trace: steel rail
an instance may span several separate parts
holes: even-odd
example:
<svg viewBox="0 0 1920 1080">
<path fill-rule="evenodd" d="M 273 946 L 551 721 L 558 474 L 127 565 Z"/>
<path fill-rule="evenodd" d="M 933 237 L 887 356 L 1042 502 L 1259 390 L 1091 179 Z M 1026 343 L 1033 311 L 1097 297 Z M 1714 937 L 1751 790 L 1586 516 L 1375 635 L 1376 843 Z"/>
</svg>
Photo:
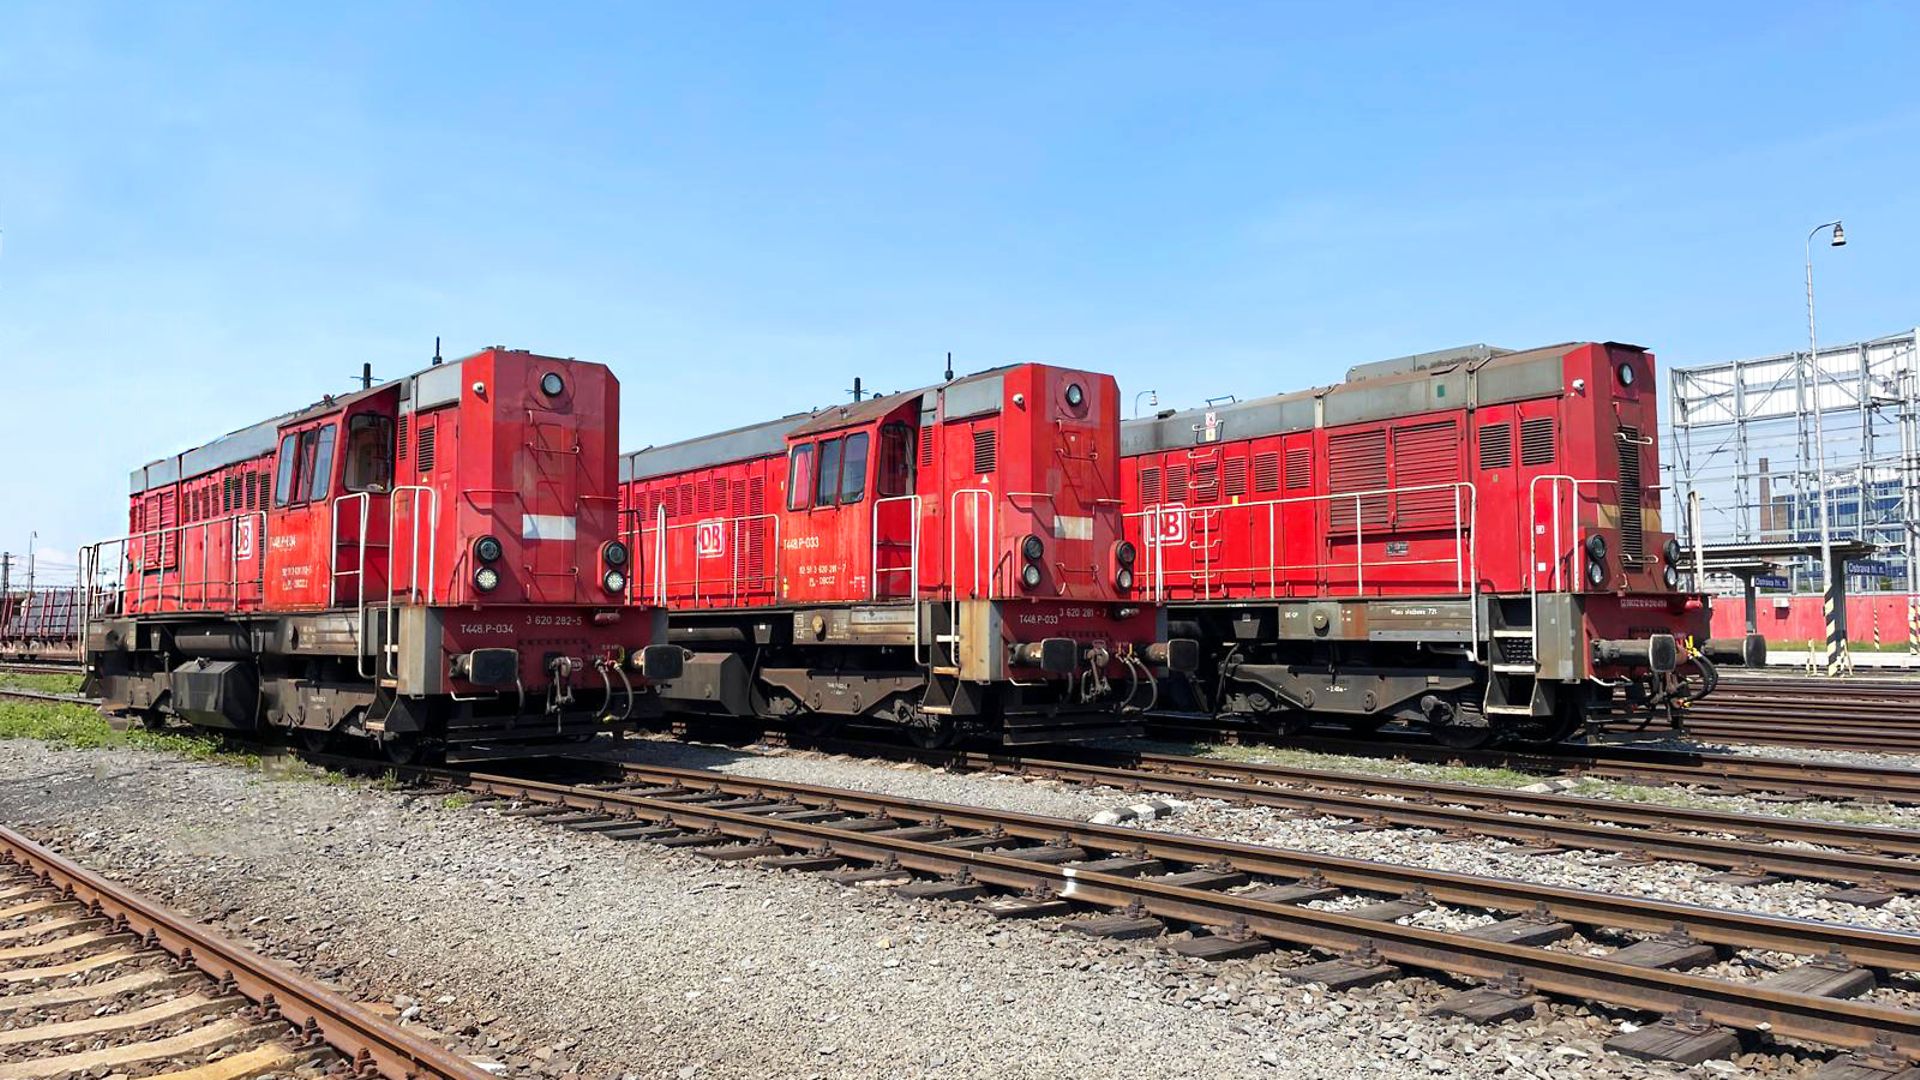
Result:
<svg viewBox="0 0 1920 1080">
<path fill-rule="evenodd" d="M 1836 797 L 1920 804 L 1920 768 L 1895 768 L 1832 762 L 1600 744 L 1570 744 L 1548 749 L 1453 749 L 1408 736 L 1377 735 L 1365 740 L 1327 735 L 1267 736 L 1252 729 L 1162 717 L 1149 722 L 1162 733 L 1253 742 L 1309 752 L 1443 764 L 1503 768 L 1547 774 L 1574 774 L 1635 781 L 1723 785 L 1753 791 L 1795 791 Z"/>
<path fill-rule="evenodd" d="M 1467 936 L 1163 882 L 1040 863 L 993 851 L 970 851 L 921 841 L 619 792 L 495 775 L 416 769 L 415 775 L 436 775 L 470 790 L 691 828 L 702 825 L 718 844 L 728 839 L 805 850 L 936 875 L 967 874 L 980 883 L 1109 907 L 1139 905 L 1154 915 L 1209 927 L 1238 928 L 1294 945 L 1340 952 L 1371 952 L 1390 962 L 1494 982 L 1517 978 L 1536 991 L 1661 1013 L 1692 1009 L 1711 1022 L 1856 1050 L 1889 1048 L 1920 1060 L 1920 1013 L 1878 1005 L 1786 992 L 1664 969 L 1648 969 L 1561 951 L 1504 944 Z M 1477 907 L 1534 909 L 1540 904 L 1559 919 L 1662 932 L 1678 924 L 1704 939 L 1805 954 L 1837 943 L 1845 955 L 1875 966 L 1909 969 L 1920 962 L 1920 937 L 1725 912 L 1264 848 L 841 790 L 635 766 L 635 776 L 678 774 L 721 792 L 805 792 L 834 806 L 969 828 L 1001 828 L 1013 836 L 1080 843 L 1096 850 L 1145 852 L 1148 856 L 1202 864 L 1224 861 L 1253 872 L 1297 879 L 1317 870 L 1333 883 L 1364 891 L 1389 891 L 1425 882 L 1435 899 Z"/>
<path fill-rule="evenodd" d="M 1245 872 L 1285 879 L 1319 876 L 1345 888 L 1389 894 L 1423 891 L 1440 902 L 1520 913 L 1536 911 L 1543 905 L 1559 918 L 1590 925 L 1658 933 L 1680 927 L 1701 941 L 1728 946 L 1817 955 L 1835 948 L 1858 964 L 1891 970 L 1920 971 L 1920 936 L 1857 926 L 1730 911 L 1634 896 L 1623 896 L 1489 876 L 1467 874 L 1184 834 L 1116 826 L 812 785 L 661 766 L 613 763 L 627 777 L 735 795 L 787 794 L 805 803 L 921 821 L 939 818 L 950 827 L 980 830 L 1001 829 L 1010 837 L 1045 842 L 1062 839 L 1112 853 L 1144 849 L 1152 856 L 1195 865 L 1226 862 Z M 624 799 L 623 794 L 548 784 L 545 790 L 581 791 L 586 798 Z M 508 777 L 470 774 L 482 782 L 541 783 Z M 610 764 L 602 759 L 566 759 L 571 762 Z"/>
<path fill-rule="evenodd" d="M 1920 832 L 1625 802 L 1363 774 L 1155 754 L 1095 755 L 1135 761 L 1135 767 L 965 751 L 923 751 L 880 744 L 850 744 L 832 741 L 821 749 L 844 750 L 966 771 L 982 771 L 1158 791 L 1178 797 L 1203 797 L 1344 816 L 1358 821 L 1533 843 L 1541 841 L 1638 857 L 1644 855 L 1728 869 L 1757 868 L 1783 876 L 1920 891 L 1920 864 L 1888 855 L 1920 855 Z M 1772 841 L 1794 841 L 1842 848 L 1830 851 L 1778 847 Z M 1731 834 L 1735 839 L 1685 833 L 1682 829 Z M 1384 794 L 1400 800 L 1371 798 L 1368 794 Z M 1543 815 L 1537 820 L 1514 814 Z"/>
<path fill-rule="evenodd" d="M 157 904 L 44 847 L 12 829 L 0 825 L 0 855 L 40 875 L 53 886 L 83 902 L 99 906 L 110 917 L 123 918 L 131 930 L 218 980 L 229 980 L 241 995 L 274 1010 L 297 1028 L 319 1036 L 362 1069 L 370 1064 L 383 1077 L 449 1080 L 487 1080 L 492 1074 L 463 1058 L 389 1022 L 294 970 L 192 924 L 186 917 Z"/>
</svg>

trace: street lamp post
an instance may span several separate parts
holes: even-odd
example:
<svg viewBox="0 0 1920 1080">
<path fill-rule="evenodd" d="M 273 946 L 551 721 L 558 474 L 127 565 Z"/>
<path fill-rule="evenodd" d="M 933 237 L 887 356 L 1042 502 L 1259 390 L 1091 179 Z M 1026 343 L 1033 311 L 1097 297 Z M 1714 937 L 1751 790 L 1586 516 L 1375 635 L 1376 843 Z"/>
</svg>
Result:
<svg viewBox="0 0 1920 1080">
<path fill-rule="evenodd" d="M 1818 363 L 1813 274 L 1812 241 L 1819 234 L 1831 229 L 1831 247 L 1844 247 L 1846 240 L 1842 222 L 1835 221 L 1817 226 L 1808 233 L 1806 240 L 1806 288 L 1809 341 L 1808 363 L 1813 391 L 1812 407 L 1814 416 L 1816 487 L 1824 594 L 1823 603 L 1826 638 L 1826 670 L 1829 677 L 1836 676 L 1840 670 L 1845 638 L 1845 613 L 1840 608 L 1840 585 L 1845 570 L 1834 566 L 1828 504 L 1828 490 L 1824 459 L 1822 373 Z M 1864 501 L 1864 489 L 1859 496 Z"/>
<path fill-rule="evenodd" d="M 1133 405 L 1133 417 L 1138 418 L 1140 414 L 1140 401 L 1141 397 L 1147 397 L 1151 405 L 1157 407 L 1159 403 L 1156 390 L 1144 390 L 1136 393 Z"/>
</svg>

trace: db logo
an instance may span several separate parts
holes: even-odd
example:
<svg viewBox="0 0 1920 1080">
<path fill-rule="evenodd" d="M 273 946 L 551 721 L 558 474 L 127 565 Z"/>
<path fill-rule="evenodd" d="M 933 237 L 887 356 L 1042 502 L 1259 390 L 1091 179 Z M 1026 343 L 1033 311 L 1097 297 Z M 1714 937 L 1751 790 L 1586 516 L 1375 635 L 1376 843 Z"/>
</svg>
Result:
<svg viewBox="0 0 1920 1080">
<path fill-rule="evenodd" d="M 725 542 L 725 521 L 714 520 L 699 522 L 696 527 L 697 557 L 716 557 L 723 554 Z"/>
<path fill-rule="evenodd" d="M 1174 505 L 1157 508 L 1153 543 L 1160 545 L 1185 543 L 1186 537 L 1187 515 L 1185 506 Z"/>
<path fill-rule="evenodd" d="M 235 544 L 235 557 L 242 559 L 252 558 L 254 551 L 255 535 L 254 520 L 250 517 L 242 517 L 235 522 L 236 529 Z"/>
</svg>

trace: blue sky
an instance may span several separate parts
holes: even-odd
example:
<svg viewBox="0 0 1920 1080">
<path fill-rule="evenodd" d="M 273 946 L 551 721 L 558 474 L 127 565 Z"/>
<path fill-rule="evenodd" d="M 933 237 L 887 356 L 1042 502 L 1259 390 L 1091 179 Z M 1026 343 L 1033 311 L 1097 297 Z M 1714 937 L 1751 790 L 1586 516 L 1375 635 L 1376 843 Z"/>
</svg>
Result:
<svg viewBox="0 0 1920 1080">
<path fill-rule="evenodd" d="M 1577 338 L 1630 339 L 1678 362 L 1785 351 L 1804 341 L 1800 245 L 1809 226 L 1843 215 L 1853 244 L 1818 256 L 1823 340 L 1890 334 L 1920 321 L 1920 98 L 1907 59 L 1920 47 L 1920 10 L 1906 4 L 1131 5 L 1127 4 L 99 5 L 66 2 L 0 7 L 0 548 L 22 549 L 32 528 L 55 550 L 121 529 L 126 469 L 348 386 L 364 359 L 390 377 L 424 363 L 438 333 L 452 356 L 494 342 L 609 362 L 623 377 L 625 444 L 664 442 L 836 399 L 855 375 L 884 390 L 935 380 L 948 349 L 961 370 L 1035 358 L 1102 369 L 1172 405 L 1326 383 L 1356 362 L 1478 340 L 1519 347 Z"/>
</svg>

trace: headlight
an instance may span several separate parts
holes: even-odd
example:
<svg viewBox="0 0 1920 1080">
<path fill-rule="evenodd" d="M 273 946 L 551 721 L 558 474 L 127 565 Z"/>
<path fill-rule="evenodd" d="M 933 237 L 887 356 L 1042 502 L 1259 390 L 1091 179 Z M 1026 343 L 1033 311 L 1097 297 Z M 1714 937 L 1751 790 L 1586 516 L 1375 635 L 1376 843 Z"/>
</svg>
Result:
<svg viewBox="0 0 1920 1080">
<path fill-rule="evenodd" d="M 1118 589 L 1123 591 L 1132 589 L 1134 579 L 1133 573 L 1129 568 L 1121 567 L 1115 575 L 1115 583 Z"/>
<path fill-rule="evenodd" d="M 1603 560 L 1608 552 L 1608 546 L 1605 536 L 1597 533 L 1589 535 L 1586 541 L 1586 552 L 1591 560 Z"/>
<path fill-rule="evenodd" d="M 475 557 L 479 562 L 490 563 L 497 561 L 503 553 L 503 548 L 501 543 L 495 536 L 487 535 L 481 537 L 473 543 L 473 552 Z"/>
<path fill-rule="evenodd" d="M 1122 540 L 1115 547 L 1115 559 L 1122 567 L 1130 567 L 1134 565 L 1137 555 L 1136 547 L 1130 542 Z"/>
<path fill-rule="evenodd" d="M 1067 387 L 1065 397 L 1068 405 L 1074 408 L 1078 408 L 1083 404 L 1085 399 L 1083 387 L 1077 383 L 1072 383 Z"/>
<path fill-rule="evenodd" d="M 1663 580 L 1666 587 L 1671 590 L 1678 588 L 1679 580 L 1679 575 L 1677 570 L 1673 564 L 1668 562 L 1663 571 Z"/>
<path fill-rule="evenodd" d="M 1037 588 L 1041 582 L 1041 570 L 1036 564 L 1028 563 L 1023 568 L 1021 572 L 1021 579 L 1023 586 L 1029 589 Z"/>
<path fill-rule="evenodd" d="M 1620 383 L 1623 387 L 1633 385 L 1635 378 L 1635 371 L 1631 364 L 1622 362 L 1617 369 L 1617 376 Z"/>
<path fill-rule="evenodd" d="M 1670 565 L 1676 565 L 1683 551 L 1677 539 L 1669 538 L 1663 548 L 1664 561 Z"/>
<path fill-rule="evenodd" d="M 627 563 L 629 555 L 628 549 L 623 542 L 616 540 L 606 544 L 603 549 L 603 558 L 606 564 L 611 567 L 624 567 Z"/>
<path fill-rule="evenodd" d="M 1591 586 L 1598 587 L 1605 583 L 1607 576 L 1606 567 L 1600 561 L 1589 561 L 1587 568 L 1586 576 Z"/>
<path fill-rule="evenodd" d="M 1037 535 L 1029 535 L 1022 540 L 1021 550 L 1023 557 L 1030 562 L 1038 562 L 1043 556 L 1045 551 L 1043 543 Z"/>
<path fill-rule="evenodd" d="M 492 592 L 500 582 L 500 574 L 496 569 L 490 566 L 484 566 L 475 571 L 474 580 L 475 587 L 482 592 Z"/>
<path fill-rule="evenodd" d="M 543 393 L 550 397 L 557 397 L 565 390 L 565 382 L 561 375 L 556 372 L 549 372 L 543 376 L 540 386 Z"/>
<path fill-rule="evenodd" d="M 617 594 L 624 591 L 628 580 L 623 573 L 617 570 L 609 570 L 603 578 L 603 585 L 607 592 Z"/>
</svg>

